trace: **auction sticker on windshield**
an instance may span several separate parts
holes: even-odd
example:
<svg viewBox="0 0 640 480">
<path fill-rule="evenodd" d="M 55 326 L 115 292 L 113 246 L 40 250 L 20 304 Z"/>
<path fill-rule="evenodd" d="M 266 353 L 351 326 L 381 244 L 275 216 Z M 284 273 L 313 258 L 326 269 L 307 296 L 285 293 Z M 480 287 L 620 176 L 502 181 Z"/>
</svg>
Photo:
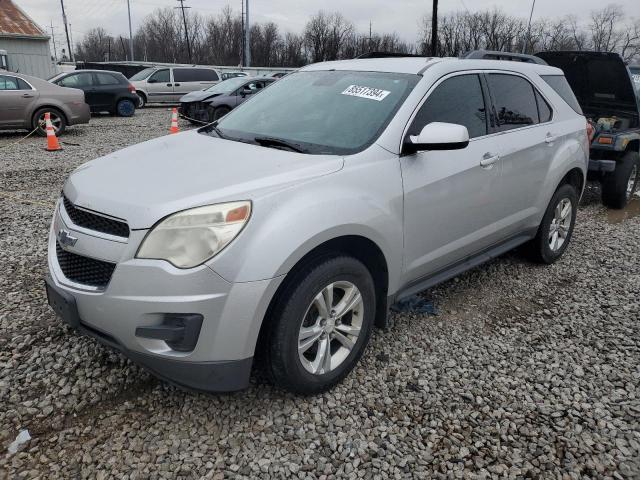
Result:
<svg viewBox="0 0 640 480">
<path fill-rule="evenodd" d="M 381 101 L 392 92 L 384 90 L 375 88 L 359 86 L 355 85 L 351 85 L 341 93 L 344 95 L 354 96 L 358 97 L 379 101 Z"/>
</svg>

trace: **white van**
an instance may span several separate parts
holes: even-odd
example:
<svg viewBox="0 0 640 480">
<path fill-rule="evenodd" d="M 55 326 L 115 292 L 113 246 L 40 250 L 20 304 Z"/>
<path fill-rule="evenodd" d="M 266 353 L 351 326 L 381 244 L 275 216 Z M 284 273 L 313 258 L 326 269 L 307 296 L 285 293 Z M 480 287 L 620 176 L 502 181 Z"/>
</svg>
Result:
<svg viewBox="0 0 640 480">
<path fill-rule="evenodd" d="M 136 89 L 136 93 L 140 97 L 138 108 L 142 108 L 147 102 L 160 103 L 177 103 L 182 96 L 193 91 L 205 89 L 220 82 L 220 75 L 215 69 L 206 67 L 151 67 L 143 70 L 134 75 L 129 79 Z"/>
</svg>

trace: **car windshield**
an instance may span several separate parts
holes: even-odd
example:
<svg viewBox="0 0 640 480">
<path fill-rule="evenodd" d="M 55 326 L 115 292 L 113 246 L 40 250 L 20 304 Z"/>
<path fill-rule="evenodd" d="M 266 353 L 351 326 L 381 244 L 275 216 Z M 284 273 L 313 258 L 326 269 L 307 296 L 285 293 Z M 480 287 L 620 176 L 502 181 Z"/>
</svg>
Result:
<svg viewBox="0 0 640 480">
<path fill-rule="evenodd" d="M 223 81 L 204 90 L 209 93 L 223 94 L 230 93 L 240 87 L 247 82 L 247 79 L 243 77 L 239 77 L 235 78 L 231 78 Z"/>
<path fill-rule="evenodd" d="M 58 73 L 48 78 L 47 79 L 48 82 L 54 82 L 58 79 L 65 75 L 65 73 Z"/>
<path fill-rule="evenodd" d="M 149 77 L 156 69 L 154 68 L 147 68 L 133 75 L 129 80 L 134 81 L 138 81 L 143 80 Z"/>
<path fill-rule="evenodd" d="M 335 154 L 340 155 L 357 153 L 373 143 L 392 119 L 397 110 L 420 79 L 419 75 L 392 73 L 345 71 L 309 71 L 294 73 L 271 85 L 266 92 L 251 99 L 202 132 L 213 132 L 227 139 L 255 143 L 276 148 L 286 148 L 313 154 Z"/>
</svg>

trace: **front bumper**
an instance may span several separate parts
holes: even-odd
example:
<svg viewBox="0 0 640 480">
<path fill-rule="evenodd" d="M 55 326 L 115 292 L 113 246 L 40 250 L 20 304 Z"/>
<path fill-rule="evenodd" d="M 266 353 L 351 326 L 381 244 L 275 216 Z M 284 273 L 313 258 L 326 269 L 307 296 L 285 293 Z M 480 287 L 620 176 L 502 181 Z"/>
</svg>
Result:
<svg viewBox="0 0 640 480">
<path fill-rule="evenodd" d="M 77 310 L 78 321 L 74 328 L 97 339 L 102 343 L 119 350 L 135 362 L 144 366 L 160 377 L 181 386 L 199 390 L 216 391 L 230 391 L 247 387 L 257 337 L 270 300 L 282 278 L 231 284 L 205 265 L 189 269 L 179 269 L 162 260 L 135 259 L 135 253 L 146 231 L 132 230 L 128 239 L 107 238 L 73 224 L 62 205 L 57 205 L 50 233 L 48 255 L 50 277 L 47 282 L 50 288 L 66 298 L 71 298 Z M 115 267 L 106 287 L 93 288 L 69 280 L 62 271 L 57 255 L 58 236 L 60 231 L 66 231 L 77 240 L 73 246 L 64 246 L 65 250 L 78 255 L 115 263 Z M 203 318 L 193 350 L 186 351 L 172 347 L 171 342 L 140 334 L 147 327 L 158 327 L 164 325 L 168 316 L 193 315 Z"/>
</svg>

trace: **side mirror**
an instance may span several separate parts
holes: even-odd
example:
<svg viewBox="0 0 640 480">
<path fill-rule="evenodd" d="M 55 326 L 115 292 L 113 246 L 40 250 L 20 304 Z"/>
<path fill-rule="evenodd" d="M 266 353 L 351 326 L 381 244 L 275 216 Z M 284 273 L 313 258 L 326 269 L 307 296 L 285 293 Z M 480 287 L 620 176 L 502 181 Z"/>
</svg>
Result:
<svg viewBox="0 0 640 480">
<path fill-rule="evenodd" d="M 244 96 L 253 94 L 254 91 L 250 88 L 248 87 L 244 87 L 241 91 L 241 95 Z"/>
<path fill-rule="evenodd" d="M 433 122 L 426 125 L 422 130 L 418 136 L 408 136 L 403 147 L 403 153 L 410 154 L 420 151 L 431 150 L 455 150 L 467 148 L 469 141 L 469 135 L 466 126 L 456 124 L 439 122 Z"/>
</svg>

